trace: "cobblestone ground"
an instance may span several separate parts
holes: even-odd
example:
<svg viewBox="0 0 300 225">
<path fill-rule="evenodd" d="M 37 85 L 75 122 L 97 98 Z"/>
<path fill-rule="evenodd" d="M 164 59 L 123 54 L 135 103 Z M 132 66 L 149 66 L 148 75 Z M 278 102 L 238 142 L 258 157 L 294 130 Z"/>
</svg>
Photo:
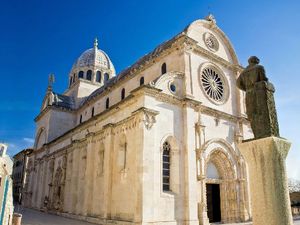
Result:
<svg viewBox="0 0 300 225">
<path fill-rule="evenodd" d="M 91 223 L 71 219 L 59 216 L 41 212 L 39 211 L 26 208 L 23 208 L 15 207 L 15 211 L 22 214 L 22 225 L 94 225 Z M 225 224 L 228 225 L 253 225 L 250 223 L 241 223 L 239 224 Z M 294 221 L 294 225 L 300 225 L 300 218 L 298 218 L 298 219 Z M 219 223 L 214 224 L 215 225 Z"/>
</svg>

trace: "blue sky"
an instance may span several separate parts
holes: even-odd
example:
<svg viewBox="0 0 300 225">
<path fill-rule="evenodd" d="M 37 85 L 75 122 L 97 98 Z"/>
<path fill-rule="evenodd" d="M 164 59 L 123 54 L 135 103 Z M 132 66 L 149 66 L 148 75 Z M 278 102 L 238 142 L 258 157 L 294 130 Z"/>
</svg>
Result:
<svg viewBox="0 0 300 225">
<path fill-rule="evenodd" d="M 162 42 L 172 37 L 184 29 L 188 24 L 197 19 L 205 17 L 210 10 L 217 19 L 217 24 L 229 37 L 235 49 L 241 64 L 245 66 L 249 55 L 257 55 L 266 69 L 268 76 L 276 88 L 276 101 L 282 137 L 289 139 L 293 144 L 287 160 L 288 176 L 300 179 L 300 140 L 299 136 L 300 114 L 299 70 L 300 60 L 300 4 L 299 0 L 271 1 L 254 0 L 252 1 L 196 0 L 174 1 L 176 0 L 126 1 L 94 1 L 20 0 L 2 0 L 0 4 L 0 72 L 1 82 L 0 109 L 0 140 L 9 144 L 9 154 L 13 155 L 21 149 L 32 145 L 35 129 L 34 118 L 39 112 L 46 89 L 48 74 L 53 72 L 56 76 L 55 91 L 63 92 L 67 86 L 68 74 L 75 59 L 86 49 L 92 47 L 94 37 L 99 37 L 99 47 L 108 53 L 118 72 L 135 62 L 139 58 L 150 51 Z"/>
</svg>

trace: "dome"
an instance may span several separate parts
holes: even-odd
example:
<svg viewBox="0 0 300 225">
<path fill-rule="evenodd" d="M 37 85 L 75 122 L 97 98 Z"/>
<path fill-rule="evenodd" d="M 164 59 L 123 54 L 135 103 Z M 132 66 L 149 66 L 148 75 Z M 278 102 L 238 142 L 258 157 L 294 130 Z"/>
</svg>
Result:
<svg viewBox="0 0 300 225">
<path fill-rule="evenodd" d="M 115 68 L 107 54 L 102 50 L 98 48 L 98 42 L 95 38 L 94 47 L 95 48 L 91 48 L 83 52 L 74 64 L 72 70 L 81 68 L 86 67 L 95 67 L 98 69 L 108 70 L 112 72 L 111 73 L 115 75 Z"/>
</svg>

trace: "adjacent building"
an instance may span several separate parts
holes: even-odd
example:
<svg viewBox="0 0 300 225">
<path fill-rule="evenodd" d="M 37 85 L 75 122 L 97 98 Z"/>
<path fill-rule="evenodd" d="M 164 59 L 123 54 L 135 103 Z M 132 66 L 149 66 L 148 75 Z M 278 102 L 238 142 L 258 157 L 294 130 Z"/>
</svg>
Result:
<svg viewBox="0 0 300 225">
<path fill-rule="evenodd" d="M 167 225 L 182 224 L 198 225 L 213 222 L 234 222 L 245 221 L 251 219 L 247 169 L 245 161 L 239 150 L 237 145 L 241 140 L 254 137 L 246 117 L 244 94 L 236 88 L 236 80 L 242 70 L 230 40 L 217 25 L 215 19 L 211 15 L 204 19 L 194 21 L 176 36 L 162 44 L 117 75 L 113 63 L 107 54 L 100 49 L 96 40 L 93 47 L 83 52 L 73 65 L 67 79 L 69 84 L 64 93 L 56 93 L 50 84 L 45 95 L 39 115 L 35 119 L 37 128 L 34 149 L 29 157 L 24 202 L 26 206 L 38 209 L 47 209 L 63 215 L 103 224 Z"/>
<path fill-rule="evenodd" d="M 28 155 L 34 150 L 30 148 L 28 148 L 23 150 L 16 154 L 13 158 L 14 159 L 13 164 L 13 172 L 12 176 L 13 180 L 13 198 L 15 203 L 21 204 L 22 202 L 23 193 L 22 193 L 25 186 L 26 175 L 26 170 L 28 163 Z"/>
<path fill-rule="evenodd" d="M 12 161 L 8 155 L 6 154 L 7 150 L 7 145 L 2 143 L 0 143 L 0 224 L 7 225 L 5 224 L 11 225 L 12 223 L 13 210 L 14 210 L 13 206 L 12 185 L 12 178 L 11 180 L 13 162 Z"/>
<path fill-rule="evenodd" d="M 291 202 L 292 212 L 293 216 L 299 216 L 300 214 L 300 193 L 299 191 L 297 192 L 291 192 L 290 194 L 290 198 Z"/>
</svg>

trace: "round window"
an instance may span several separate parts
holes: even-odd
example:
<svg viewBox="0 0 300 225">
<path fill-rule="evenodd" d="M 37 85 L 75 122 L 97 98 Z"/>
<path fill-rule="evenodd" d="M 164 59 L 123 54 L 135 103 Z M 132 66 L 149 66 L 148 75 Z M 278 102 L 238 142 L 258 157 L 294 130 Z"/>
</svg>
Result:
<svg viewBox="0 0 300 225">
<path fill-rule="evenodd" d="M 225 100 L 226 94 L 225 85 L 225 81 L 222 75 L 211 67 L 207 67 L 202 70 L 200 79 L 202 87 L 206 95 L 209 99 L 215 101 L 213 102 L 222 104 Z"/>
<path fill-rule="evenodd" d="M 214 51 L 218 51 L 219 47 L 219 43 L 215 36 L 213 34 L 209 33 L 204 33 L 204 41 L 209 50 Z"/>
<path fill-rule="evenodd" d="M 170 85 L 170 89 L 174 94 L 176 91 L 176 85 L 173 83 L 171 83 Z"/>
</svg>

